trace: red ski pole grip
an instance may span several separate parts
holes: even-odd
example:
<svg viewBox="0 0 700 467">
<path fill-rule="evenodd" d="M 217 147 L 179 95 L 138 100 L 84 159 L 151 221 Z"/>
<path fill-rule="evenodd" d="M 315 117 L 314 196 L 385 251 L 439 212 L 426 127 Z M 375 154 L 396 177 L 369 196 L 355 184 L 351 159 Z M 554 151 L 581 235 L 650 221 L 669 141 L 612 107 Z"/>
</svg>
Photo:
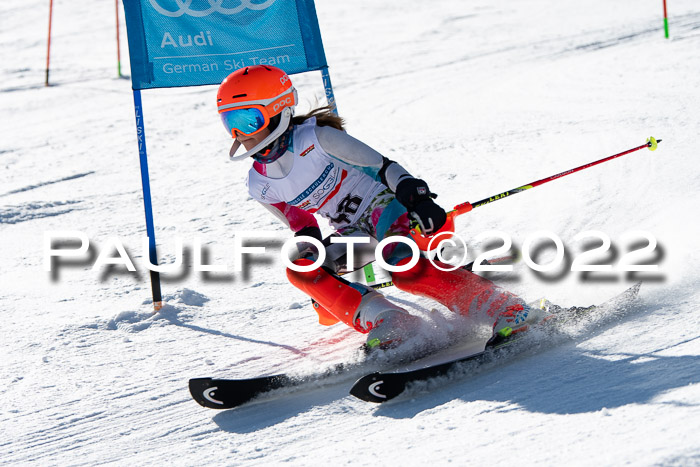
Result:
<svg viewBox="0 0 700 467">
<path fill-rule="evenodd" d="M 456 215 L 459 215 L 464 214 L 471 211 L 473 208 L 472 204 L 469 202 L 465 202 L 455 206 L 452 210 L 456 212 Z"/>
</svg>

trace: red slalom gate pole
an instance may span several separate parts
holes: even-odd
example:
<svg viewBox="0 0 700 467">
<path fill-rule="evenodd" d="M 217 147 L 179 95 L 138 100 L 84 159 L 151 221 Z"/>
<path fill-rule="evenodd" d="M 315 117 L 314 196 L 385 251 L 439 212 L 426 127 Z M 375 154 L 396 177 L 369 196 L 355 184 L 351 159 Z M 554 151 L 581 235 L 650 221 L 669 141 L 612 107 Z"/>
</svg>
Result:
<svg viewBox="0 0 700 467">
<path fill-rule="evenodd" d="M 51 36 L 52 16 L 52 12 L 53 0 L 48 0 L 50 1 L 49 10 L 49 21 L 48 30 L 47 53 L 46 63 L 45 82 L 45 86 L 49 86 L 49 72 L 50 52 Z"/>
<path fill-rule="evenodd" d="M 541 179 L 519 187 L 489 197 L 473 203 L 467 202 L 459 204 L 447 213 L 447 219 L 444 226 L 439 230 L 433 234 L 426 236 L 422 234 L 419 227 L 414 226 L 410 231 L 410 235 L 417 244 L 420 250 L 425 251 L 430 251 L 433 241 L 439 237 L 450 238 L 455 229 L 455 218 L 460 215 L 469 212 L 473 209 L 544 184 L 557 179 L 631 153 L 646 148 L 654 152 L 661 139 L 657 140 L 653 137 L 650 137 L 645 144 L 599 160 Z"/>
<path fill-rule="evenodd" d="M 666 0 L 663 0 L 664 21 L 664 24 L 665 38 L 669 39 L 669 33 L 668 20 L 667 11 Z"/>
</svg>

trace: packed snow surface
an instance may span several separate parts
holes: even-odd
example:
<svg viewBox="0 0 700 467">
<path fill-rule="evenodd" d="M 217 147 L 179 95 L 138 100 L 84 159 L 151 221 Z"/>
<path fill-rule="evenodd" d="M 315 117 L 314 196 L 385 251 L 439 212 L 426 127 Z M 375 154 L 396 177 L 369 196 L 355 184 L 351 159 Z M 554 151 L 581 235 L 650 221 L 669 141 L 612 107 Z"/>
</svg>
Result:
<svg viewBox="0 0 700 467">
<path fill-rule="evenodd" d="M 555 234 L 566 247 L 568 266 L 582 251 L 602 244 L 595 238 L 576 238 L 582 232 L 599 231 L 613 244 L 596 262 L 614 265 L 612 272 L 584 274 L 566 269 L 538 274 L 521 259 L 511 272 L 491 276 L 498 284 L 530 301 L 544 296 L 564 307 L 602 302 L 644 278 L 639 303 L 622 316 L 613 316 L 560 344 L 482 371 L 418 389 L 384 406 L 371 405 L 347 395 L 352 379 L 220 413 L 202 408 L 188 395 L 187 380 L 195 376 L 247 377 L 284 371 L 303 375 L 355 358 L 363 336 L 344 326 L 321 327 L 307 297 L 289 284 L 276 251 L 290 234 L 248 196 L 243 182 L 249 163 L 227 161 L 229 142 L 216 113 L 215 86 L 143 91 L 144 112 L 156 230 L 161 264 L 174 264 L 174 272 L 162 276 L 166 307 L 154 315 L 142 245 L 145 229 L 131 83 L 117 76 L 114 2 L 55 0 L 49 88 L 43 86 L 49 1 L 3 0 L 0 4 L 0 341 L 1 350 L 0 462 L 8 464 L 75 465 L 115 464 L 232 465 L 445 465 L 700 465 L 700 260 L 698 242 L 700 99 L 700 6 L 695 0 L 669 0 L 670 39 L 664 38 L 661 0 L 519 1 L 318 0 L 316 5 L 338 106 L 350 132 L 428 182 L 443 207 L 474 201 L 645 143 L 649 135 L 663 140 L 656 152 L 639 151 L 483 207 L 459 218 L 456 228 L 473 258 L 494 235 L 477 241 L 480 234 L 500 230 L 519 248 L 538 230 Z M 52 231 L 79 231 L 90 239 L 90 250 L 82 258 L 62 259 L 47 273 L 45 234 Z M 242 273 L 234 272 L 234 237 L 242 231 L 273 231 L 280 239 Z M 435 303 L 388 288 L 385 295 L 442 329 L 465 324 Z M 294 76 L 304 111 L 324 101 L 319 73 Z M 658 264 L 659 271 L 630 274 L 619 269 L 629 251 L 646 247 L 650 235 L 658 245 L 637 257 L 636 264 Z M 192 270 L 197 240 L 207 264 L 225 265 L 229 271 L 206 274 Z M 116 245 L 124 245 L 137 270 L 93 262 L 117 256 Z M 121 15 L 122 69 L 128 75 L 126 33 Z M 177 267 L 177 238 L 185 243 L 184 266 Z M 555 256 L 547 246 L 537 260 L 543 264 Z"/>
</svg>

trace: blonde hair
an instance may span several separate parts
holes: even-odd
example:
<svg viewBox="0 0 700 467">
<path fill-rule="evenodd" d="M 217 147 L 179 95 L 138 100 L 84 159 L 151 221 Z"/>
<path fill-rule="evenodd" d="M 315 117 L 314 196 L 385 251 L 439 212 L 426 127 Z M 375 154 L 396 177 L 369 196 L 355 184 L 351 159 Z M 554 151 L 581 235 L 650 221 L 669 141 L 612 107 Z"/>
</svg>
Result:
<svg viewBox="0 0 700 467">
<path fill-rule="evenodd" d="M 292 125 L 297 125 L 301 124 L 312 117 L 316 117 L 316 124 L 319 126 L 329 126 L 339 130 L 344 131 L 344 119 L 333 112 L 334 106 L 327 105 L 315 109 L 306 114 L 292 117 Z"/>
</svg>

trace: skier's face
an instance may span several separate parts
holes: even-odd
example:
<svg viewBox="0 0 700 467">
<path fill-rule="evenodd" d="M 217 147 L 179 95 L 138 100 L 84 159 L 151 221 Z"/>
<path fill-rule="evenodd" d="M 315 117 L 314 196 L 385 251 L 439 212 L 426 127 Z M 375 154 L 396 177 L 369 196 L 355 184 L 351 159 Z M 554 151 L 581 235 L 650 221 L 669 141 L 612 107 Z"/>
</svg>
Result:
<svg viewBox="0 0 700 467">
<path fill-rule="evenodd" d="M 269 128 L 266 128 L 253 135 L 240 134 L 235 138 L 242 143 L 246 150 L 250 150 L 265 139 L 270 133 Z"/>
</svg>

